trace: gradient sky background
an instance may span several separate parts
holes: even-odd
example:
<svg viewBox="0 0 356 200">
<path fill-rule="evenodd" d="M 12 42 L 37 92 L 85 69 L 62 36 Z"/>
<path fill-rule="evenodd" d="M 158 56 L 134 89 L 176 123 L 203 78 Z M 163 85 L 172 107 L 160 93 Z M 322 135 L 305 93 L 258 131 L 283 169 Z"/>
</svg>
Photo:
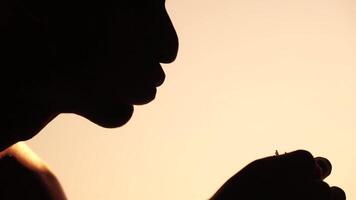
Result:
<svg viewBox="0 0 356 200">
<path fill-rule="evenodd" d="M 167 76 L 165 84 L 160 87 L 156 100 L 148 105 L 137 107 L 132 120 L 120 129 L 103 129 L 78 116 L 67 114 L 60 116 L 51 123 L 37 136 L 28 143 L 52 168 L 61 180 L 69 199 L 104 200 L 139 200 L 146 199 L 165 200 L 207 200 L 224 181 L 252 160 L 274 154 L 276 149 L 283 153 L 303 148 L 309 150 L 316 156 L 325 156 L 333 162 L 333 173 L 326 181 L 332 185 L 338 185 L 346 191 L 349 199 L 356 199 L 356 44 L 356 2 L 352 0 L 214 0 L 167 0 L 167 7 L 180 37 L 180 52 L 176 63 L 164 67 Z"/>
</svg>

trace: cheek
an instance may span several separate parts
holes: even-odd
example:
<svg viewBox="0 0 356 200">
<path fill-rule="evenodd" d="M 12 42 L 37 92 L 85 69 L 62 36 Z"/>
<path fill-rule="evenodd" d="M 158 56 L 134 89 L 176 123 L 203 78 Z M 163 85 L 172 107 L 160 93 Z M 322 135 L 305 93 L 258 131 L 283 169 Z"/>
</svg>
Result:
<svg viewBox="0 0 356 200">
<path fill-rule="evenodd" d="M 10 16 L 11 16 L 11 12 L 9 4 L 9 0 L 4 0 L 0 1 L 0 27 L 4 27 L 8 25 Z"/>
<path fill-rule="evenodd" d="M 155 21 L 158 15 L 154 10 L 153 6 L 143 6 L 141 7 L 134 7 L 127 10 L 118 10 L 115 14 L 114 19 L 111 24 L 112 30 L 111 28 L 110 38 L 112 46 L 112 50 L 121 53 L 126 54 L 130 58 L 141 56 L 153 55 L 153 48 L 155 44 L 154 37 L 157 31 L 157 27 L 155 27 Z"/>
</svg>

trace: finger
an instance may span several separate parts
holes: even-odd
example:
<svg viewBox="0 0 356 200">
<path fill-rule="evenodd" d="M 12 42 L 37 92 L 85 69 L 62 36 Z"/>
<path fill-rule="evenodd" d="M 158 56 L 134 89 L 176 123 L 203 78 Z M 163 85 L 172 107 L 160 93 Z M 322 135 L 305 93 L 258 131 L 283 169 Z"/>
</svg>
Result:
<svg viewBox="0 0 356 200">
<path fill-rule="evenodd" d="M 346 195 L 344 191 L 341 188 L 334 186 L 332 187 L 331 188 L 331 200 L 346 200 Z"/>
<path fill-rule="evenodd" d="M 327 200 L 331 199 L 331 191 L 330 186 L 326 183 L 322 181 L 318 181 L 314 180 L 316 181 L 311 181 L 310 188 L 311 189 L 309 199 L 314 200 Z"/>
<path fill-rule="evenodd" d="M 331 198 L 331 190 L 328 184 L 320 180 L 312 180 L 307 182 L 306 182 L 299 185 L 299 187 L 295 192 L 295 197 L 298 197 L 294 199 L 313 200 L 330 200 Z"/>
<path fill-rule="evenodd" d="M 317 167 L 319 170 L 320 174 L 320 178 L 323 179 L 324 179 L 330 175 L 332 170 L 332 166 L 329 160 L 325 158 L 321 157 L 317 157 L 313 160 L 315 160 Z"/>
<path fill-rule="evenodd" d="M 259 161 L 265 170 L 269 170 L 274 175 L 278 174 L 278 176 L 282 176 L 291 179 L 301 180 L 314 179 L 320 179 L 320 170 L 317 166 L 315 162 L 314 158 L 310 152 L 303 150 L 299 150 L 292 152 L 277 156 L 268 157 Z"/>
</svg>

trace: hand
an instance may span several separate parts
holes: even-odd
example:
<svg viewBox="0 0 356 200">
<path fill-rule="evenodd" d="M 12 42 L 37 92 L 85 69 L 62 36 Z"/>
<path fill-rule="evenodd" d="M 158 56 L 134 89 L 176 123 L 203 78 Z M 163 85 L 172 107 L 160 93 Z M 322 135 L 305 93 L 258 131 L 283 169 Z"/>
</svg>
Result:
<svg viewBox="0 0 356 200">
<path fill-rule="evenodd" d="M 41 159 L 36 156 L 24 143 L 17 143 L 0 153 L 0 199 L 13 200 L 65 200 L 66 198 L 62 189 L 57 179 L 53 174 L 46 166 Z"/>
<path fill-rule="evenodd" d="M 320 157 L 315 159 L 309 152 L 301 150 L 281 155 L 269 157 L 257 160 L 248 165 L 228 180 L 217 192 L 210 200 L 345 200 L 346 196 L 342 189 L 335 187 L 331 187 L 326 183 L 322 179 L 329 175 L 331 171 L 331 165 L 328 160 Z"/>
</svg>

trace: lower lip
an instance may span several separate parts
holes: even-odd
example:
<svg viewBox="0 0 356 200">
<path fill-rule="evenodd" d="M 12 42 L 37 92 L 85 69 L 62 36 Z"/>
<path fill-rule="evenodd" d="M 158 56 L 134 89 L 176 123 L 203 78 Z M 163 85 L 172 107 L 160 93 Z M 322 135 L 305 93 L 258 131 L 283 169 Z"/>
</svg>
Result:
<svg viewBox="0 0 356 200">
<path fill-rule="evenodd" d="M 140 91 L 138 91 L 135 95 L 135 93 L 131 95 L 130 96 L 127 101 L 128 101 L 128 103 L 135 105 L 141 105 L 146 104 L 150 102 L 155 98 L 157 90 L 155 87 L 151 87 L 153 88 L 146 88 L 144 92 Z"/>
</svg>

